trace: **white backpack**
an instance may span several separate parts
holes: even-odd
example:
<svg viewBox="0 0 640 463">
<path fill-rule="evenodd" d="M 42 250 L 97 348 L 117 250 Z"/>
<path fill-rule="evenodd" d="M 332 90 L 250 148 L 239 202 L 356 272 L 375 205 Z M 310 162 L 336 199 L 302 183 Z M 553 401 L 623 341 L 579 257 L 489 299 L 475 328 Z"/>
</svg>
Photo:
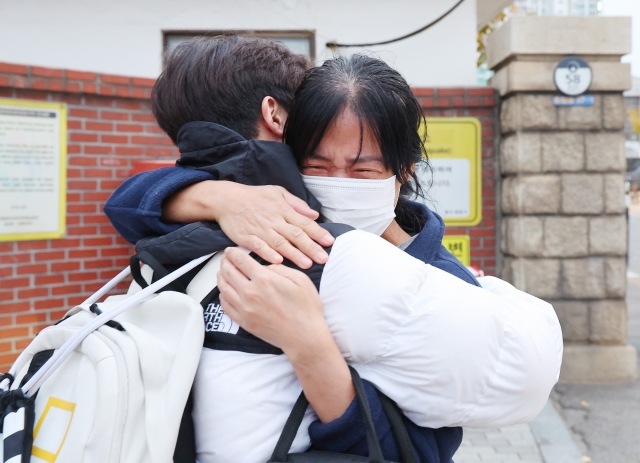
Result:
<svg viewBox="0 0 640 463">
<path fill-rule="evenodd" d="M 94 303 L 130 274 L 130 268 L 126 269 L 81 305 L 70 310 L 62 321 L 41 331 L 14 364 L 9 373 L 0 378 L 0 404 L 3 444 L 0 448 L 1 461 L 11 463 L 95 462 L 172 463 L 180 423 L 200 358 L 204 333 L 202 307 L 191 296 L 171 291 L 153 294 L 212 256 L 207 255 L 193 261 L 134 294 L 110 297 L 103 303 Z"/>
</svg>

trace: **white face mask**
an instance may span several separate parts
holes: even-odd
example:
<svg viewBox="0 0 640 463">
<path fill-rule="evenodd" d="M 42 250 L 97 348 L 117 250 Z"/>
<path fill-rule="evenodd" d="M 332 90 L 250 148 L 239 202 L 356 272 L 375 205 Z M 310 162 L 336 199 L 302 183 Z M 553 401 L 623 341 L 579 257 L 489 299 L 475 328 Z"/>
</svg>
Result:
<svg viewBox="0 0 640 463">
<path fill-rule="evenodd" d="M 347 224 L 357 229 L 367 231 L 380 236 L 395 218 L 396 176 L 383 180 L 377 180 L 312 176 L 301 175 L 306 187 L 319 201 L 322 205 L 321 212 L 328 222 Z"/>
</svg>

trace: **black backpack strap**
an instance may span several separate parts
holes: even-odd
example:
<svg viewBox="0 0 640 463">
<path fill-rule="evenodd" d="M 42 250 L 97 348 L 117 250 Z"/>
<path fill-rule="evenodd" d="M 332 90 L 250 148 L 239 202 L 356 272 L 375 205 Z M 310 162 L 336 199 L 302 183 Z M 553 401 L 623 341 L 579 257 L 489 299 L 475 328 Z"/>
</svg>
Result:
<svg viewBox="0 0 640 463">
<path fill-rule="evenodd" d="M 286 461 L 289 451 L 304 417 L 307 408 L 309 403 L 302 392 L 294 406 L 286 422 L 283 430 L 269 462 L 272 463 L 282 463 Z M 369 459 L 370 463 L 384 463 L 383 455 L 375 432 L 375 428 L 364 386 L 360 377 L 355 369 L 349 367 L 357 397 L 365 424 L 367 441 L 369 450 Z"/>
<path fill-rule="evenodd" d="M 142 262 L 147 265 L 154 271 L 153 278 L 156 281 L 172 273 L 164 267 L 152 254 L 147 251 L 141 251 L 130 257 L 130 263 L 131 273 L 134 280 L 141 288 L 146 288 L 149 284 L 142 276 L 140 266 Z M 163 290 L 171 290 L 183 293 L 186 293 L 186 287 L 178 280 L 174 280 L 171 284 L 167 285 Z"/>
<path fill-rule="evenodd" d="M 397 404 L 390 399 L 380 391 L 376 390 L 377 394 L 382 406 L 383 410 L 389 421 L 394 435 L 401 459 L 402 463 L 418 463 L 414 449 L 406 428 L 402 419 L 402 416 Z"/>
</svg>

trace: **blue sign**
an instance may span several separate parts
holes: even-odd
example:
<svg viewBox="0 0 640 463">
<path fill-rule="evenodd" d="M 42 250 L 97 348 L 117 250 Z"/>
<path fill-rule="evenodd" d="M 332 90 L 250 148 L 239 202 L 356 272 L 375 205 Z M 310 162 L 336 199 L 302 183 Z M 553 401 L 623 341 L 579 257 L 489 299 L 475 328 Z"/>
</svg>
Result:
<svg viewBox="0 0 640 463">
<path fill-rule="evenodd" d="M 552 101 L 555 106 L 593 106 L 595 103 L 595 95 L 583 95 L 575 97 L 574 96 L 556 95 L 552 97 Z"/>
</svg>

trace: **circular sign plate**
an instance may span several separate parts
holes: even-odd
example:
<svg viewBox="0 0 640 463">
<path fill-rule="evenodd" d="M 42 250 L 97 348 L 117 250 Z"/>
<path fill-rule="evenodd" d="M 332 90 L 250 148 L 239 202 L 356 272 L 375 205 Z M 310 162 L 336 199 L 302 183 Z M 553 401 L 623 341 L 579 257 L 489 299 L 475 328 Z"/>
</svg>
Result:
<svg viewBox="0 0 640 463">
<path fill-rule="evenodd" d="M 576 96 L 580 95 L 587 91 L 592 81 L 592 71 L 587 62 L 582 58 L 575 56 L 570 56 L 562 60 L 557 66 L 554 73 L 554 80 L 557 87 L 564 95 Z"/>
</svg>

